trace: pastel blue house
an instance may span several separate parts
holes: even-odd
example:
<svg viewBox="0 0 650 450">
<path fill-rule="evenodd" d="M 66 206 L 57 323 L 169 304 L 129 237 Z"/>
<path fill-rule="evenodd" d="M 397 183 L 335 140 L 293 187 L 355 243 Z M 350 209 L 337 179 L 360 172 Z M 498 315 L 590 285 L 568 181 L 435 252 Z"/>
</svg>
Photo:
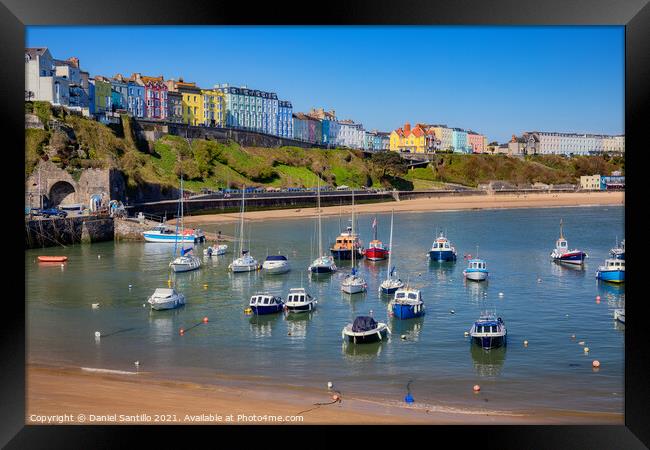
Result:
<svg viewBox="0 0 650 450">
<path fill-rule="evenodd" d="M 115 109 L 127 109 L 128 99 L 128 83 L 122 78 L 117 78 L 117 77 L 110 80 L 111 86 L 111 92 L 112 104 Z"/>
<path fill-rule="evenodd" d="M 454 128 L 452 134 L 452 145 L 454 149 L 454 153 L 470 153 L 470 150 L 467 139 L 467 132 L 464 130 L 458 128 Z"/>
<path fill-rule="evenodd" d="M 128 88 L 127 103 L 127 109 L 130 115 L 134 117 L 140 118 L 144 117 L 145 113 L 144 109 L 145 95 L 145 90 L 144 85 L 134 81 L 129 81 L 127 84 Z"/>
</svg>

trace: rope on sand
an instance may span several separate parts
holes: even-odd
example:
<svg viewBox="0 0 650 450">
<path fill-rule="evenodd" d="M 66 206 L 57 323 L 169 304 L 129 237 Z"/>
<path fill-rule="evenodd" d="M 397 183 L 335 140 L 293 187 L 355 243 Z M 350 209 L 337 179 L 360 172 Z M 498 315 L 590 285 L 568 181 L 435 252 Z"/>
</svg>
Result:
<svg viewBox="0 0 650 450">
<path fill-rule="evenodd" d="M 341 403 L 342 399 L 342 395 L 341 395 L 340 391 L 336 390 L 333 391 L 337 394 L 333 396 L 333 400 L 331 402 L 319 403 L 314 403 L 315 407 L 296 413 L 296 415 L 300 415 L 304 413 L 312 411 L 319 408 L 321 406 L 331 405 L 337 403 Z"/>
</svg>

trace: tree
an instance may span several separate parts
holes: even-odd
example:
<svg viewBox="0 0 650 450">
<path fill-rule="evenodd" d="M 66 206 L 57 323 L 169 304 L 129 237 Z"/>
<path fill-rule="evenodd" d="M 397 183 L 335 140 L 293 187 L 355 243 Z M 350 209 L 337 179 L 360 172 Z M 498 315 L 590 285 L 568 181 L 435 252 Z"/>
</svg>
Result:
<svg viewBox="0 0 650 450">
<path fill-rule="evenodd" d="M 373 153 L 371 157 L 371 165 L 379 172 L 381 180 L 387 176 L 396 177 L 406 174 L 407 169 L 406 165 L 400 155 L 395 152 L 390 151 L 386 152 Z"/>
</svg>

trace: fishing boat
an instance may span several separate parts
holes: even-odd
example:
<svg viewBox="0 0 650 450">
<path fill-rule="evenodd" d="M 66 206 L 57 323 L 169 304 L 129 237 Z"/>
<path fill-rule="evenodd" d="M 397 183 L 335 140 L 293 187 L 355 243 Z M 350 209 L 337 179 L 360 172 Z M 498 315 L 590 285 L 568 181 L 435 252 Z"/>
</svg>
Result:
<svg viewBox="0 0 650 450">
<path fill-rule="evenodd" d="M 625 309 L 615 309 L 614 312 L 614 319 L 624 324 L 625 322 Z"/>
<path fill-rule="evenodd" d="M 354 231 L 354 222 L 351 226 L 347 226 L 345 231 L 341 232 L 339 236 L 336 239 L 334 244 L 330 249 L 332 255 L 335 259 L 344 260 L 351 260 L 354 253 L 359 258 L 364 257 L 364 250 L 358 235 Z M 354 189 L 352 192 L 352 205 L 354 210 Z"/>
<path fill-rule="evenodd" d="M 577 249 L 568 251 L 568 244 L 563 235 L 563 224 L 561 219 L 560 224 L 560 235 L 556 242 L 556 248 L 551 253 L 551 258 L 557 262 L 576 265 L 582 265 L 588 256 L 585 252 Z"/>
<path fill-rule="evenodd" d="M 389 271 L 386 279 L 381 284 L 379 288 L 380 293 L 385 294 L 392 294 L 396 291 L 404 286 L 404 283 L 398 278 L 394 278 L 395 267 L 392 265 L 393 243 L 393 225 L 394 209 L 391 214 L 391 228 L 389 242 L 388 265 Z"/>
<path fill-rule="evenodd" d="M 209 247 L 203 250 L 204 256 L 210 257 L 214 256 L 223 255 L 227 252 L 228 248 L 228 244 L 216 244 L 214 245 Z"/>
<path fill-rule="evenodd" d="M 261 294 L 256 294 L 251 297 L 249 305 L 254 315 L 264 315 L 277 313 L 282 311 L 284 307 L 284 304 L 281 297 L 266 293 Z"/>
<path fill-rule="evenodd" d="M 478 246 L 477 248 L 477 253 L 475 258 L 469 258 L 468 262 L 468 266 L 463 272 L 463 274 L 467 280 L 478 281 L 485 281 L 488 277 L 488 271 L 486 265 L 486 260 L 478 258 Z"/>
<path fill-rule="evenodd" d="M 261 266 L 254 257 L 249 254 L 249 250 L 243 248 L 244 221 L 245 199 L 245 195 L 246 189 L 242 189 L 242 202 L 240 214 L 239 239 L 239 249 L 238 253 L 240 256 L 234 260 L 228 267 L 233 273 L 257 271 L 261 268 Z"/>
<path fill-rule="evenodd" d="M 174 288 L 157 288 L 147 301 L 153 310 L 164 310 L 177 308 L 185 304 L 185 299 L 184 295 L 179 293 Z"/>
<path fill-rule="evenodd" d="M 285 305 L 285 310 L 289 313 L 299 313 L 310 312 L 316 308 L 317 302 L 303 287 L 299 288 L 290 288 Z"/>
<path fill-rule="evenodd" d="M 68 257 L 66 256 L 38 256 L 38 258 L 37 258 L 39 262 L 63 262 L 67 261 Z"/>
<path fill-rule="evenodd" d="M 473 325 L 469 331 L 469 334 L 473 343 L 480 346 L 484 349 L 496 348 L 501 346 L 506 345 L 506 337 L 507 333 L 505 325 L 501 318 L 495 318 L 494 313 L 485 312 L 480 315 L 480 317 Z"/>
<path fill-rule="evenodd" d="M 324 254 L 322 247 L 322 222 L 321 217 L 320 194 L 320 179 L 319 177 L 318 185 L 317 198 L 318 220 L 318 253 L 319 257 L 314 260 L 308 268 L 309 272 L 314 274 L 329 273 L 335 272 L 337 269 L 333 256 Z"/>
<path fill-rule="evenodd" d="M 623 239 L 620 244 L 619 246 L 618 242 L 615 247 L 610 250 L 610 254 L 613 258 L 617 259 L 621 259 L 624 260 L 625 258 L 625 240 Z"/>
<path fill-rule="evenodd" d="M 606 259 L 604 266 L 600 266 L 596 272 L 596 278 L 600 280 L 609 282 L 614 283 L 623 283 L 625 280 L 625 261 L 622 259 L 617 259 L 614 258 L 610 259 Z"/>
<path fill-rule="evenodd" d="M 179 242 L 184 243 L 193 243 L 197 242 L 197 236 L 191 233 L 178 233 L 172 228 L 164 224 L 161 224 L 151 229 L 142 233 L 145 241 L 157 243 L 175 243 Z"/>
<path fill-rule="evenodd" d="M 342 339 L 355 344 L 362 344 L 383 341 L 391 331 L 385 323 L 375 321 L 371 316 L 359 316 L 355 318 L 354 322 L 345 326 L 342 331 Z"/>
<path fill-rule="evenodd" d="M 171 261 L 169 265 L 174 272 L 185 272 L 195 270 L 201 267 L 202 263 L 200 258 L 192 254 L 193 249 L 192 247 L 185 249 L 183 240 L 181 240 L 180 253 L 176 258 Z M 183 179 L 181 175 L 180 184 L 179 211 L 181 213 L 177 217 L 175 236 L 193 236 L 192 232 L 187 234 L 184 225 L 183 190 Z M 174 248 L 174 254 L 176 254 L 176 250 L 179 242 L 177 241 Z M 180 233 L 178 233 L 179 223 L 179 216 L 180 218 Z"/>
<path fill-rule="evenodd" d="M 353 294 L 365 292 L 367 288 L 367 284 L 365 280 L 357 274 L 357 271 L 355 265 L 355 259 L 356 251 L 351 251 L 352 259 L 352 264 L 351 273 L 342 281 L 341 286 L 342 291 L 348 294 Z M 354 227 L 355 223 L 354 218 L 354 190 L 352 196 L 352 235 L 354 235 Z"/>
<path fill-rule="evenodd" d="M 265 260 L 262 265 L 262 269 L 267 273 L 272 274 L 280 274 L 285 273 L 290 271 L 290 265 L 288 260 L 285 256 L 281 255 L 269 255 Z"/>
<path fill-rule="evenodd" d="M 379 239 L 378 241 L 377 232 L 377 221 L 376 216 L 373 220 L 372 226 L 374 234 L 373 240 L 368 244 L 368 248 L 364 250 L 364 254 L 367 260 L 374 261 L 378 261 L 386 259 L 389 253 L 389 251 Z"/>
<path fill-rule="evenodd" d="M 456 250 L 448 239 L 444 235 L 441 231 L 439 235 L 433 243 L 429 252 L 430 260 L 435 261 L 441 262 L 450 261 L 456 261 L 457 255 Z"/>
<path fill-rule="evenodd" d="M 399 319 L 409 319 L 421 317 L 425 315 L 425 307 L 421 297 L 421 290 L 406 287 L 396 291 L 393 299 L 389 305 L 390 310 L 393 316 Z"/>
</svg>

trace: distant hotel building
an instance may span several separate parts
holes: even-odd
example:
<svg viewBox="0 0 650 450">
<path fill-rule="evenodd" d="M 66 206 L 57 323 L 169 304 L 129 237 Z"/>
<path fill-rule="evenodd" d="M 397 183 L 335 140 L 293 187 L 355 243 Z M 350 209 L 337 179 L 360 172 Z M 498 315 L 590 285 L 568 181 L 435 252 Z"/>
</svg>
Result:
<svg viewBox="0 0 650 450">
<path fill-rule="evenodd" d="M 625 149 L 624 135 L 615 136 L 605 135 L 550 132 L 534 131 L 524 133 L 522 137 L 525 143 L 525 150 L 526 154 L 551 154 L 580 155 L 599 154 L 604 152 L 617 153 L 624 153 Z"/>
</svg>

